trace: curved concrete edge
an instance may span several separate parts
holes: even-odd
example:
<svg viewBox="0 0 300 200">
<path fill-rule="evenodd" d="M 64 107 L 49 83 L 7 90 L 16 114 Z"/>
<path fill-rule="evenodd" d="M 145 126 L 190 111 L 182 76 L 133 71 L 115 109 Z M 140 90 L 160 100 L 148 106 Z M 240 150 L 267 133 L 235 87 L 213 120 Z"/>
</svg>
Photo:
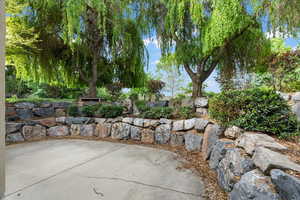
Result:
<svg viewBox="0 0 300 200">
<path fill-rule="evenodd" d="M 2 198 L 4 194 L 5 190 L 5 153 L 4 155 L 5 149 L 4 151 L 5 145 L 5 126 L 4 122 L 5 118 L 5 108 L 4 104 L 5 100 L 5 52 L 5 2 L 4 0 L 0 0 L 0 198 Z"/>
</svg>

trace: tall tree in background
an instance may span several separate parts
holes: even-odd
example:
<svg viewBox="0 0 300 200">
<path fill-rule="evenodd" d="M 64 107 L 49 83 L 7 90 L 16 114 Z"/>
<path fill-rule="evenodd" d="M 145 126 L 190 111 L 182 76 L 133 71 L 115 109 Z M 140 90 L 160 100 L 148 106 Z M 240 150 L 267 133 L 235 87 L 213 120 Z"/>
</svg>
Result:
<svg viewBox="0 0 300 200">
<path fill-rule="evenodd" d="M 96 1 L 88 0 L 29 0 L 25 1 L 21 0 L 8 0 L 8 5 L 26 3 L 26 7 L 13 17 L 22 19 L 24 24 L 33 29 L 38 38 L 34 45 L 39 51 L 31 54 L 24 53 L 27 61 L 19 64 L 15 63 L 18 73 L 24 77 L 28 77 L 34 75 L 34 78 L 40 81 L 50 82 L 54 84 L 66 84 L 80 86 L 88 85 L 89 89 L 88 95 L 91 97 L 96 97 L 96 86 L 103 86 L 117 82 L 121 83 L 125 87 L 136 87 L 144 85 L 144 67 L 146 58 L 145 49 L 141 35 L 137 25 L 131 18 L 130 9 L 130 1 L 120 1 L 100 0 Z M 11 28 L 16 32 L 21 31 L 17 28 Z"/>
<path fill-rule="evenodd" d="M 151 0 L 142 2 L 143 6 L 140 6 L 151 20 L 147 20 L 155 30 L 164 55 L 174 53 L 177 64 L 185 69 L 189 75 L 193 83 L 193 97 L 202 96 L 202 84 L 211 74 L 216 69 L 237 68 L 241 69 L 246 68 L 260 64 L 262 60 L 268 53 L 269 46 L 262 30 L 263 23 L 266 24 L 269 30 L 277 30 L 287 33 L 295 32 L 295 27 L 299 25 L 299 15 L 300 4 L 295 0 L 277 0 L 273 1 L 267 0 L 188 0 Z"/>
</svg>

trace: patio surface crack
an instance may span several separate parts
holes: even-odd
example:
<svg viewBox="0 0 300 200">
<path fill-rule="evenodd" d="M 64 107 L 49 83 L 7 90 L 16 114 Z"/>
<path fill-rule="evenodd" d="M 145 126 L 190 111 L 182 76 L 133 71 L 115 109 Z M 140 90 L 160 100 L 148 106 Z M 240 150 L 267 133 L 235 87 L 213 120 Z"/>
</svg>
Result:
<svg viewBox="0 0 300 200">
<path fill-rule="evenodd" d="M 161 186 L 153 185 L 137 181 L 125 179 L 124 178 L 108 177 L 97 177 L 89 176 L 85 178 L 94 179 L 107 180 L 118 181 L 140 185 L 153 188 L 160 189 L 162 190 L 174 192 L 186 195 L 190 195 L 192 196 L 199 197 L 203 196 L 201 194 L 197 194 L 188 192 L 185 192 L 177 190 L 174 189 Z"/>
</svg>

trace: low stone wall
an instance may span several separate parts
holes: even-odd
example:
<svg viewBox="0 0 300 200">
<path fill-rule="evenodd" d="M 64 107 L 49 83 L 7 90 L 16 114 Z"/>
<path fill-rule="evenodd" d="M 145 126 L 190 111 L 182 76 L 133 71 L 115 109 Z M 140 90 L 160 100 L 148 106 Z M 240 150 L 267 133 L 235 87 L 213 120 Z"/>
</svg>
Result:
<svg viewBox="0 0 300 200">
<path fill-rule="evenodd" d="M 40 118 L 59 116 L 64 116 L 68 107 L 71 103 L 65 102 L 58 102 L 50 103 L 48 102 L 38 103 L 20 102 L 22 103 L 17 103 L 13 104 L 9 103 L 6 103 L 6 121 L 31 120 L 29 119 Z"/>
<path fill-rule="evenodd" d="M 20 123 L 7 123 L 6 128 L 7 134 L 6 139 L 8 143 L 36 140 L 42 139 L 46 137 L 71 136 L 79 136 L 91 138 L 111 138 L 117 140 L 133 140 L 148 144 L 161 144 L 175 146 L 183 146 L 189 151 L 193 151 L 202 152 L 202 156 L 208 163 L 211 169 L 215 170 L 217 175 L 219 184 L 229 195 L 231 200 L 249 199 L 258 199 L 273 200 L 280 199 L 291 200 L 300 199 L 300 180 L 297 178 L 285 172 L 285 170 L 290 170 L 296 172 L 300 172 L 300 165 L 293 162 L 285 155 L 282 152 L 288 151 L 287 147 L 276 142 L 274 138 L 261 133 L 245 132 L 241 129 L 237 127 L 231 127 L 226 130 L 217 124 L 201 118 L 196 118 L 185 120 L 173 120 L 165 119 L 155 120 L 136 118 L 118 118 L 112 119 L 77 117 L 58 117 L 31 121 Z"/>
</svg>

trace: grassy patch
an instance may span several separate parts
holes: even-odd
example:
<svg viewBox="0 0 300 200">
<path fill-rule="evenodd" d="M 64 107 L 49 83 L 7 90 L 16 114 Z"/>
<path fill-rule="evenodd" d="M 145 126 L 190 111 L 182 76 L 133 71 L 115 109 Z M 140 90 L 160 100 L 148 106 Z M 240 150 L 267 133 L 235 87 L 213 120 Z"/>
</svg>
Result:
<svg viewBox="0 0 300 200">
<path fill-rule="evenodd" d="M 69 103 L 75 102 L 75 99 L 63 99 L 47 98 L 35 98 L 37 97 L 31 98 L 17 98 L 11 97 L 13 98 L 6 98 L 6 102 L 9 103 L 14 103 L 27 102 L 34 103 L 51 102 L 71 102 Z"/>
</svg>

